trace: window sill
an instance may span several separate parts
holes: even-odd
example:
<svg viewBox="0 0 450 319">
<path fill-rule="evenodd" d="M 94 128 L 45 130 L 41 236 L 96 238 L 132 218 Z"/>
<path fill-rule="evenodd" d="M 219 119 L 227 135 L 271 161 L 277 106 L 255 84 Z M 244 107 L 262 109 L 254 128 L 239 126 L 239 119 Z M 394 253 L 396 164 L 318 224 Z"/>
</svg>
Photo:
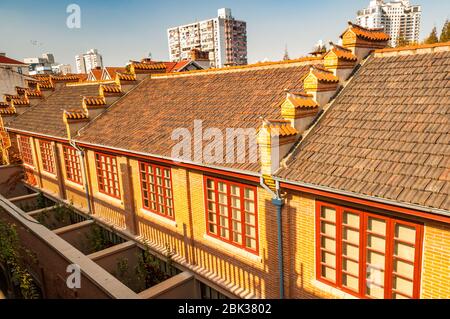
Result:
<svg viewBox="0 0 450 319">
<path fill-rule="evenodd" d="M 233 245 L 224 242 L 207 234 L 204 234 L 204 239 L 225 250 L 241 257 L 252 260 L 252 261 L 261 263 L 262 262 L 262 258 L 261 257 L 244 250 L 238 248 Z"/>
<path fill-rule="evenodd" d="M 50 173 L 46 171 L 42 170 L 41 173 L 42 175 L 53 179 L 57 179 L 57 178 L 56 174 Z"/>
<path fill-rule="evenodd" d="M 123 208 L 123 202 L 122 200 L 105 194 L 98 192 L 95 193 L 95 198 L 97 198 L 102 200 L 108 203 L 110 203 L 116 206 Z"/>
<path fill-rule="evenodd" d="M 176 228 L 177 226 L 177 224 L 175 220 L 172 220 L 157 214 L 153 212 L 147 210 L 143 208 L 141 208 L 140 211 L 143 216 L 149 217 L 160 222 L 171 226 Z"/>
<path fill-rule="evenodd" d="M 338 289 L 320 281 L 316 279 L 312 280 L 312 285 L 320 290 L 342 299 L 359 299 L 359 298 L 355 296 Z"/>
<path fill-rule="evenodd" d="M 76 189 L 85 190 L 85 187 L 84 186 L 74 182 L 67 179 L 65 181 L 67 186 L 69 186 Z"/>
</svg>

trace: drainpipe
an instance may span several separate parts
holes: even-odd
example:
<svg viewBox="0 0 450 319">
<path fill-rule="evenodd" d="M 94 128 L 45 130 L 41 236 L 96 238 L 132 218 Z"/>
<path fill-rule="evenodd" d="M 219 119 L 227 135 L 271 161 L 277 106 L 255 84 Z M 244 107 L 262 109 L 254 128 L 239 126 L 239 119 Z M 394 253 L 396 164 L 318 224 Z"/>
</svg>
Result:
<svg viewBox="0 0 450 319">
<path fill-rule="evenodd" d="M 88 181 L 87 178 L 87 173 L 85 163 L 85 154 L 84 150 L 83 150 L 77 146 L 75 142 L 71 140 L 69 140 L 69 144 L 74 148 L 76 149 L 78 154 L 81 158 L 81 165 L 83 173 L 83 179 L 85 190 L 85 194 L 88 206 L 88 210 L 89 214 L 92 214 L 90 198 Z"/>
<path fill-rule="evenodd" d="M 279 293 L 280 299 L 284 299 L 284 271 L 283 264 L 284 266 L 283 255 L 283 247 L 282 224 L 282 208 L 284 205 L 284 201 L 280 195 L 280 188 L 279 181 L 275 180 L 276 186 L 276 192 L 272 191 L 264 182 L 262 175 L 260 178 L 260 185 L 267 191 L 272 195 L 272 204 L 276 206 L 277 214 L 277 225 L 278 247 L 278 260 L 279 282 Z"/>
</svg>

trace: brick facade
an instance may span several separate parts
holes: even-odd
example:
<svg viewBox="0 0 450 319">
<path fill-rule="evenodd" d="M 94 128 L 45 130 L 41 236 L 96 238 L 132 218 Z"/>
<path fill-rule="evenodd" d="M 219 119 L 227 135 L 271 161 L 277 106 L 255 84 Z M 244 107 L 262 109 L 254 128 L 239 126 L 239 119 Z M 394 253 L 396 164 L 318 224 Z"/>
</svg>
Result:
<svg viewBox="0 0 450 319">
<path fill-rule="evenodd" d="M 116 226 L 127 230 L 139 236 L 162 254 L 166 254 L 168 249 L 175 254 L 175 260 L 194 271 L 204 279 L 239 297 L 279 298 L 279 276 L 278 272 L 276 208 L 271 202 L 271 196 L 261 187 L 257 188 L 259 243 L 258 255 L 252 254 L 206 235 L 206 226 L 203 172 L 174 166 L 171 167 L 175 215 L 174 221 L 143 210 L 139 169 L 139 160 L 117 155 L 121 198 L 115 199 L 99 192 L 97 181 L 94 152 L 88 149 L 86 159 L 89 186 L 93 195 L 92 208 L 96 215 Z M 286 298 L 353 298 L 351 296 L 317 281 L 315 271 L 315 207 L 316 198 L 312 195 L 291 191 L 286 194 L 286 201 L 282 211 L 283 227 L 284 268 L 285 276 L 284 285 Z M 450 245 L 450 227 L 440 223 L 421 220 L 425 226 L 423 249 L 423 263 L 421 277 L 421 298 L 450 298 L 450 290 L 446 283 L 450 282 L 450 259 L 447 249 Z M 75 184 L 65 179 L 64 159 L 59 155 L 54 158 L 60 162 L 65 183 L 63 192 L 55 178 L 42 174 L 42 165 L 38 149 L 38 139 L 33 137 L 33 143 L 36 147 L 39 164 L 33 172 L 39 186 L 53 194 L 65 194 L 67 200 L 80 207 L 87 208 L 84 186 Z M 62 145 L 57 142 L 57 148 L 61 151 Z"/>
</svg>

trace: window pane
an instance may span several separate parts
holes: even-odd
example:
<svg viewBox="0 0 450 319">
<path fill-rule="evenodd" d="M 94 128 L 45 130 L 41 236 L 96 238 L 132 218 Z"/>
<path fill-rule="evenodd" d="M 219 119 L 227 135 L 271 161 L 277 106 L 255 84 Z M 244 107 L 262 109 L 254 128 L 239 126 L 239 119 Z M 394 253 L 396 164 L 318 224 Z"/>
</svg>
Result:
<svg viewBox="0 0 450 319">
<path fill-rule="evenodd" d="M 414 265 L 400 260 L 395 260 L 394 263 L 394 272 L 395 272 L 404 276 L 412 279 L 414 275 Z"/>
<path fill-rule="evenodd" d="M 344 213 L 343 223 L 354 228 L 358 228 L 359 229 L 360 222 L 360 218 L 358 214 L 350 213 Z"/>
<path fill-rule="evenodd" d="M 368 221 L 368 229 L 373 232 L 384 236 L 386 235 L 386 223 L 384 220 L 376 219 L 369 217 Z"/>
<path fill-rule="evenodd" d="M 344 243 L 343 246 L 343 255 L 354 260 L 359 260 L 359 254 L 360 250 L 359 247 Z"/>
<path fill-rule="evenodd" d="M 322 229 L 322 233 L 327 235 L 328 236 L 335 237 L 336 235 L 336 226 L 331 224 L 326 223 L 322 223 L 321 228 Z"/>
<path fill-rule="evenodd" d="M 334 269 L 324 266 L 322 266 L 322 277 L 326 278 L 326 279 L 331 281 L 334 282 L 336 281 L 336 271 Z"/>
<path fill-rule="evenodd" d="M 233 185 L 231 187 L 231 194 L 236 196 L 240 196 L 240 187 Z"/>
<path fill-rule="evenodd" d="M 343 270 L 355 276 L 359 277 L 359 263 L 349 260 L 345 259 L 344 258 L 342 268 L 343 266 Z"/>
<path fill-rule="evenodd" d="M 335 209 L 327 207 L 322 207 L 322 211 L 321 216 L 322 218 L 329 221 L 334 222 L 336 221 L 336 213 Z"/>
<path fill-rule="evenodd" d="M 415 250 L 412 246 L 401 243 L 396 242 L 394 245 L 394 255 L 411 261 L 414 261 L 415 255 Z"/>
<path fill-rule="evenodd" d="M 334 252 L 336 251 L 336 241 L 333 239 L 331 239 L 323 237 L 321 239 L 321 248 L 323 248 L 329 251 Z"/>
<path fill-rule="evenodd" d="M 326 264 L 328 266 L 330 266 L 334 268 L 336 267 L 336 258 L 335 254 L 329 253 L 324 251 L 323 253 L 322 251 L 322 262 Z"/>
<path fill-rule="evenodd" d="M 343 274 L 342 281 L 343 286 L 347 287 L 347 288 L 356 292 L 359 290 L 359 279 L 352 276 L 346 275 L 348 274 Z"/>
<path fill-rule="evenodd" d="M 359 245 L 359 231 L 357 231 L 349 229 L 344 229 L 343 232 L 343 239 L 351 243 L 353 243 Z"/>
<path fill-rule="evenodd" d="M 412 281 L 403 279 L 404 278 L 395 277 L 393 281 L 393 289 L 394 289 L 399 292 L 407 295 L 408 296 L 412 296 L 413 294 L 413 285 Z"/>
<path fill-rule="evenodd" d="M 384 252 L 386 248 L 386 243 L 385 239 L 374 235 L 368 235 L 368 241 L 367 243 L 368 247 Z"/>
<path fill-rule="evenodd" d="M 395 229 L 395 237 L 403 241 L 411 243 L 415 243 L 416 233 L 415 227 L 411 227 L 399 224 L 396 224 Z"/>
</svg>

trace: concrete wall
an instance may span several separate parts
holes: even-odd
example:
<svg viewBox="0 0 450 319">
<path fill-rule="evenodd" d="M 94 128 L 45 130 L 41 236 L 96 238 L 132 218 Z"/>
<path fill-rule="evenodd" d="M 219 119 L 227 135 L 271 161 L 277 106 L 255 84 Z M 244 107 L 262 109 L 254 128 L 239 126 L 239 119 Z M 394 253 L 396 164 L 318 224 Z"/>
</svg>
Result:
<svg viewBox="0 0 450 319">
<path fill-rule="evenodd" d="M 24 80 L 24 76 L 16 72 L 11 71 L 4 68 L 0 68 L 0 96 L 3 96 L 3 94 L 16 94 L 16 92 L 15 87 L 18 86 L 22 87 L 26 87 L 26 84 Z"/>
<path fill-rule="evenodd" d="M 52 232 L 41 225 L 34 223 L 28 219 L 21 217 L 21 212 L 12 208 L 6 203 L 4 198 L 0 196 L 0 219 L 4 222 L 15 225 L 22 245 L 34 254 L 36 260 L 30 259 L 27 265 L 44 294 L 43 298 L 58 299 L 74 298 L 89 299 L 126 298 L 138 298 L 138 296 L 97 265 L 87 257 L 83 255 L 67 243 Z M 78 264 L 81 268 L 81 288 L 77 289 L 68 289 L 66 282 L 67 278 L 70 274 L 66 272 L 67 266 L 73 264 Z"/>
</svg>

